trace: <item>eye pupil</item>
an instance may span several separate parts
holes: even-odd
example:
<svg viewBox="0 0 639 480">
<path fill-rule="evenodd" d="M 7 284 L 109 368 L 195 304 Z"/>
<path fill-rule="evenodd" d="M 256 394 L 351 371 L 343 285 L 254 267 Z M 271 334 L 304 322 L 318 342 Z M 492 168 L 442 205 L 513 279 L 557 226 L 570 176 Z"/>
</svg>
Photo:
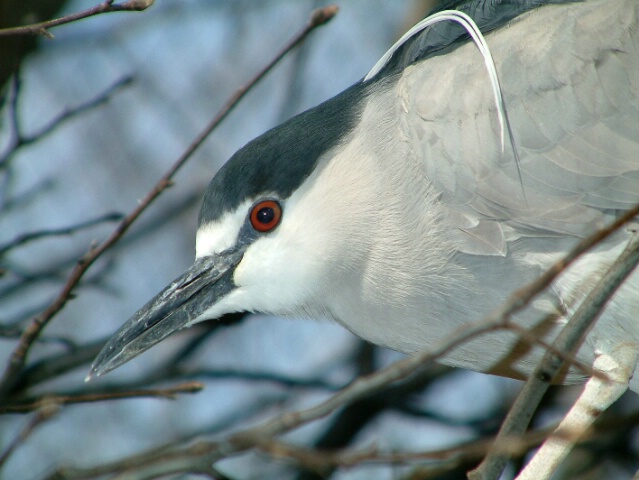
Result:
<svg viewBox="0 0 639 480">
<path fill-rule="evenodd" d="M 264 200 L 254 204 L 251 210 L 249 218 L 252 226 L 256 231 L 264 233 L 273 230 L 279 223 L 281 219 L 282 211 L 281 207 L 278 201 L 274 200 Z"/>
<path fill-rule="evenodd" d="M 275 212 L 273 208 L 269 207 L 264 207 L 260 209 L 259 209 L 256 216 L 258 221 L 259 222 L 263 224 L 267 224 L 274 220 L 275 214 Z"/>
</svg>

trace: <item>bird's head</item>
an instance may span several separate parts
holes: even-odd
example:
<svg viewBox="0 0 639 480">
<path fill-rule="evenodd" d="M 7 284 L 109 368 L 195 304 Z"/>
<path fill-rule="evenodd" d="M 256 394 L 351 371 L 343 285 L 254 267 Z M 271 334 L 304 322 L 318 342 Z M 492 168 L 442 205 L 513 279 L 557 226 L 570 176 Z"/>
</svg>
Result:
<svg viewBox="0 0 639 480">
<path fill-rule="evenodd" d="M 327 228 L 339 212 L 331 211 L 330 205 L 336 189 L 319 189 L 315 180 L 354 128 L 364 93 L 360 86 L 356 85 L 338 96 L 288 121 L 254 140 L 238 151 L 213 178 L 204 194 L 196 239 L 196 258 L 192 266 L 140 309 L 113 335 L 94 362 L 89 377 L 99 376 L 123 364 L 178 330 L 204 320 L 218 318 L 227 313 L 247 311 L 289 315 L 304 313 L 321 315 L 323 290 L 331 281 L 330 269 L 339 268 L 325 260 L 327 248 L 338 248 L 335 228 Z"/>
</svg>

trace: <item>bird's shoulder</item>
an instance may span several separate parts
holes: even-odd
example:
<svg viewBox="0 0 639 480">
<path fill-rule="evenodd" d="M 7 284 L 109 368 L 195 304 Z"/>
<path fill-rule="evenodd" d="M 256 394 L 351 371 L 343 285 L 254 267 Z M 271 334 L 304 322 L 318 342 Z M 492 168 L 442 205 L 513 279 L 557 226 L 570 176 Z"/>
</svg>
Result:
<svg viewBox="0 0 639 480">
<path fill-rule="evenodd" d="M 450 222 L 460 231 L 461 251 L 469 253 L 503 255 L 508 241 L 522 237 L 549 236 L 583 236 L 606 223 L 609 219 L 639 202 L 639 57 L 637 34 L 637 3 L 633 1 L 597 0 L 561 6 L 567 10 L 560 15 L 551 8 L 530 12 L 486 36 L 496 67 L 514 140 L 514 146 L 506 138 L 502 148 L 495 103 L 484 64 L 474 45 L 464 45 L 444 56 L 435 56 L 407 68 L 397 83 L 397 92 L 406 116 L 407 137 L 422 159 L 425 176 L 439 192 Z"/>
</svg>

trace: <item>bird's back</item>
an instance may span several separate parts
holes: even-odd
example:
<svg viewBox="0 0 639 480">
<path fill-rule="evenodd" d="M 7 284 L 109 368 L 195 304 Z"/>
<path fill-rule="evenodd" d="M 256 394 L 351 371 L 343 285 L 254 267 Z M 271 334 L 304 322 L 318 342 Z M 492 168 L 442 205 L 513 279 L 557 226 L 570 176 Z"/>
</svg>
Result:
<svg viewBox="0 0 639 480">
<path fill-rule="evenodd" d="M 494 58 L 514 139 L 514 146 L 507 141 L 503 153 L 500 143 L 500 128 L 486 70 L 475 46 L 469 43 L 446 56 L 437 56 L 407 68 L 399 86 L 407 113 L 410 139 L 423 158 L 426 177 L 433 181 L 462 233 L 461 250 L 468 253 L 504 254 L 505 242 L 524 236 L 587 235 L 619 213 L 639 203 L 639 54 L 637 34 L 637 1 L 591 0 L 584 2 L 545 6 L 525 14 L 486 37 Z M 471 229 L 479 221 L 484 228 Z M 516 162 L 513 149 L 517 151 L 520 161 Z"/>
<path fill-rule="evenodd" d="M 407 66 L 373 109 L 396 113 L 404 147 L 399 146 L 390 126 L 377 127 L 379 135 L 389 134 L 390 151 L 406 147 L 405 160 L 414 163 L 413 180 L 402 195 L 423 197 L 424 222 L 413 222 L 404 247 L 425 253 L 411 255 L 411 265 L 392 265 L 393 249 L 402 244 L 401 233 L 378 234 L 380 244 L 386 241 L 380 269 L 369 268 L 369 276 L 384 275 L 400 285 L 402 274 L 422 276 L 423 292 L 398 294 L 408 306 L 402 328 L 385 327 L 385 320 L 363 320 L 347 325 L 360 335 L 403 351 L 430 348 L 447 333 L 492 311 L 514 290 L 535 279 L 579 241 L 639 202 L 639 92 L 638 3 L 633 0 L 592 0 L 585 2 L 550 4 L 528 11 L 486 35 L 501 86 L 513 140 L 500 144 L 500 125 L 486 67 L 474 44 L 454 45 Z M 603 273 L 624 248 L 636 224 L 584 257 L 518 319 L 550 341 Z M 531 354 L 527 344 L 518 344 L 515 334 L 505 333 L 477 339 L 449 354 L 446 364 L 518 377 L 529 373 L 543 352 L 539 348 Z M 636 271 L 615 297 L 579 354 L 590 363 L 596 350 L 629 338 L 639 342 L 639 275 Z M 377 306 L 366 312 L 367 317 L 397 318 L 402 310 Z M 400 166 L 387 161 L 387 181 L 390 186 Z M 429 236 L 431 244 L 412 241 L 416 230 L 421 237 Z M 434 264 L 434 255 L 445 255 L 445 266 Z M 417 181 L 424 183 L 425 195 L 413 184 Z M 364 296 L 374 303 L 375 290 Z M 385 153 L 378 153 L 378 162 L 385 162 Z M 414 263 L 426 265 L 420 273 Z M 400 190 L 399 183 L 388 190 Z"/>
</svg>

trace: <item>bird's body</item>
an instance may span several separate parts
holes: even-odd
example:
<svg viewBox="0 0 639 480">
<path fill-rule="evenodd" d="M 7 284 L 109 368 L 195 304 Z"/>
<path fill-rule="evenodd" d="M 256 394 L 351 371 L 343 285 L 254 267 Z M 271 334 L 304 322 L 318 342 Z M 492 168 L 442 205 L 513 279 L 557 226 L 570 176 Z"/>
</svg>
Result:
<svg viewBox="0 0 639 480">
<path fill-rule="evenodd" d="M 91 374 L 98 375 L 115 368 L 180 328 L 236 311 L 332 319 L 368 341 L 407 353 L 430 350 L 452 332 L 480 319 L 500 305 L 516 289 L 526 286 L 585 237 L 639 203 L 639 3 L 635 0 L 590 0 L 583 2 L 461 2 L 485 33 L 501 87 L 506 112 L 496 102 L 485 60 L 472 42 L 460 40 L 461 32 L 448 25 L 419 31 L 394 50 L 363 80 L 341 94 L 271 130 L 237 152 L 212 180 L 204 197 L 197 236 L 195 264 L 144 307 L 119 330 L 95 363 Z M 637 220 L 582 257 L 514 320 L 545 341 L 551 342 L 638 229 Z M 514 332 L 500 331 L 479 336 L 449 352 L 441 361 L 454 366 L 523 379 L 531 373 L 545 351 L 520 340 Z M 586 363 L 624 343 L 639 352 L 639 272 L 635 272 L 617 292 L 579 350 L 577 358 Z M 575 368 L 559 382 L 574 382 L 586 376 Z M 638 373 L 629 386 L 639 392 Z"/>
<path fill-rule="evenodd" d="M 412 65 L 387 80 L 356 85 L 342 95 L 351 104 L 348 111 L 332 109 L 329 102 L 346 102 L 338 96 L 319 107 L 331 112 L 320 117 L 326 124 L 349 125 L 334 145 L 325 146 L 327 125 L 309 125 L 303 140 L 325 148 L 308 175 L 290 196 L 284 205 L 286 220 L 262 242 L 261 248 L 247 251 L 235 272 L 236 289 L 201 316 L 212 319 L 231 310 L 248 310 L 282 315 L 333 319 L 366 340 L 407 353 L 430 349 L 456 329 L 479 320 L 501 304 L 515 289 L 526 286 L 584 237 L 610 222 L 619 212 L 639 203 L 639 91 L 636 2 L 610 8 L 617 0 L 605 0 L 563 5 L 549 5 L 528 13 L 486 36 L 499 74 L 519 159 L 519 168 L 510 146 L 501 151 L 498 119 L 486 69 L 474 44 L 468 42 L 447 55 L 438 55 Z M 527 311 L 517 318 L 551 341 L 632 235 L 628 229 L 585 256 Z M 543 350 L 518 341 L 516 333 L 502 332 L 482 336 L 453 350 L 443 361 L 453 366 L 523 378 L 537 365 Z M 639 340 L 639 277 L 636 272 L 614 299 L 581 350 L 579 358 L 591 365 L 600 343 Z M 204 204 L 223 204 L 226 183 L 242 182 L 244 164 L 275 162 L 291 154 L 293 140 L 274 130 L 283 141 L 274 146 L 260 138 L 230 161 L 210 187 Z M 198 257 L 229 247 L 240 229 L 236 218 L 219 215 L 210 221 L 205 210 L 197 240 Z M 278 128 L 291 129 L 311 122 L 302 116 Z M 247 204 L 239 209 L 241 218 L 256 199 L 247 191 Z M 605 42 L 585 42 L 589 35 L 605 34 Z M 220 244 L 218 235 L 228 227 L 229 244 Z M 310 162 L 301 151 L 292 161 Z M 548 75 L 547 62 L 561 75 Z M 269 150 L 265 158 L 256 158 L 257 150 Z M 460 67 L 450 68 L 452 56 Z"/>
<path fill-rule="evenodd" d="M 637 48 L 637 4 L 626 1 L 626 7 L 606 2 L 546 6 L 523 15 L 507 26 L 485 36 L 496 64 L 520 161 L 519 168 L 509 148 L 501 151 L 498 122 L 488 76 L 473 43 L 467 43 L 452 54 L 460 68 L 449 68 L 451 59 L 442 54 L 407 68 L 370 111 L 388 110 L 379 116 L 395 122 L 373 120 L 363 127 L 372 137 L 390 139 L 371 154 L 380 173 L 371 177 L 386 179 L 377 192 L 352 178 L 353 192 L 375 192 L 368 198 L 353 201 L 378 203 L 379 219 L 367 219 L 369 246 L 349 250 L 370 252 L 361 294 L 349 292 L 341 304 L 352 305 L 352 298 L 363 299 L 362 304 L 338 314 L 360 336 L 408 353 L 431 348 L 446 334 L 493 311 L 514 289 L 527 285 L 584 237 L 612 221 L 617 213 L 639 203 L 639 52 Z M 631 233 L 628 229 L 579 262 L 520 319 L 528 325 L 539 324 L 549 340 L 558 331 L 610 263 L 618 256 Z M 539 356 L 517 358 L 523 351 L 511 351 L 517 336 L 511 333 L 486 335 L 455 350 L 445 361 L 451 365 L 516 376 L 529 373 L 538 362 Z M 639 340 L 639 276 L 636 272 L 613 300 L 579 354 L 590 365 L 600 342 Z M 374 291 L 379 278 L 394 290 L 391 295 Z M 363 170 L 344 165 L 336 175 Z M 606 42 L 587 41 L 589 35 L 606 37 Z M 553 75 L 539 66 L 551 63 Z M 340 298 L 339 292 L 331 292 L 326 298 Z M 398 301 L 392 308 L 387 299 Z"/>
</svg>

